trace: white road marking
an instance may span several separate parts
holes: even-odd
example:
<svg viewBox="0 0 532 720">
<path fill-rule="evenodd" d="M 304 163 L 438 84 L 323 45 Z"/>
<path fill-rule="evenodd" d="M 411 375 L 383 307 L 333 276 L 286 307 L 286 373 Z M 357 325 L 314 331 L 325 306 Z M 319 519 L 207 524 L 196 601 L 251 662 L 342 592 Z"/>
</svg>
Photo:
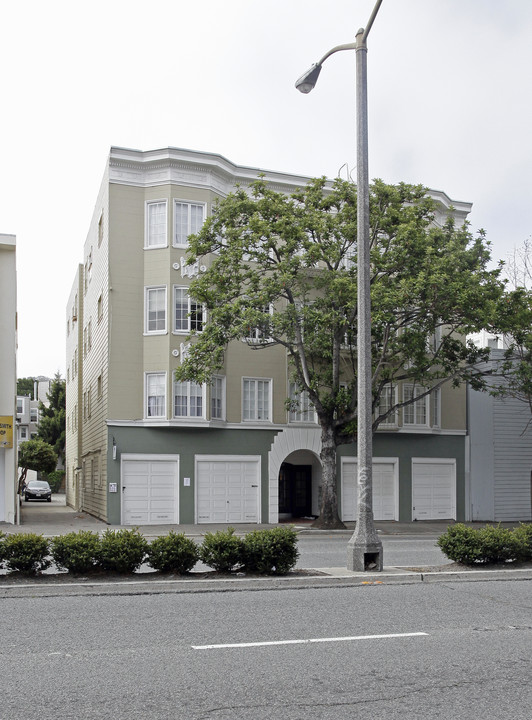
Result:
<svg viewBox="0 0 532 720">
<path fill-rule="evenodd" d="M 302 639 L 241 643 L 234 643 L 190 646 L 196 650 L 222 649 L 233 648 L 261 647 L 268 646 L 304 644 L 334 642 L 341 642 L 361 640 L 367 640 L 397 638 L 428 636 L 428 633 L 420 632 L 406 633 L 383 634 L 354 636 L 327 638 Z"/>
</svg>

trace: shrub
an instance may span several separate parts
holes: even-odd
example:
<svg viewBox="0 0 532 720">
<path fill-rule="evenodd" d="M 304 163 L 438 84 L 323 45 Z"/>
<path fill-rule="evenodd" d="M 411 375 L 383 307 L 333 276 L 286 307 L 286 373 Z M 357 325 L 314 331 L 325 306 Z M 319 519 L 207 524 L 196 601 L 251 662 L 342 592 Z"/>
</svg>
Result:
<svg viewBox="0 0 532 720">
<path fill-rule="evenodd" d="M 65 471 L 61 470 L 56 470 L 49 473 L 44 473 L 44 478 L 49 484 L 53 493 L 57 493 L 63 484 L 63 480 L 65 475 Z"/>
<path fill-rule="evenodd" d="M 480 556 L 480 547 L 478 531 L 463 524 L 458 523 L 449 527 L 446 532 L 438 538 L 437 544 L 445 555 L 452 561 L 465 564 L 473 564 L 479 560 Z"/>
<path fill-rule="evenodd" d="M 483 563 L 501 563 L 514 560 L 519 555 L 518 540 L 511 530 L 498 526 L 487 525 L 486 527 L 477 530 L 479 543 L 479 561 Z"/>
<path fill-rule="evenodd" d="M 178 534 L 171 530 L 167 536 L 158 537 L 151 542 L 148 549 L 148 563 L 156 570 L 163 572 L 173 572 L 181 574 L 190 572 L 199 559 L 200 554 L 199 549 L 195 542 L 191 539 L 186 537 L 183 533 Z"/>
<path fill-rule="evenodd" d="M 5 532 L 4 534 L 1 530 L 0 533 L 0 569 L 4 568 L 3 567 L 4 554 L 3 547 L 3 542 L 2 542 L 5 537 Z"/>
<path fill-rule="evenodd" d="M 110 572 L 123 573 L 131 573 L 136 571 L 142 564 L 147 556 L 148 543 L 144 537 L 139 533 L 137 527 L 129 530 L 123 529 L 115 531 L 108 529 L 104 532 L 100 540 L 99 560 L 99 564 L 103 570 Z"/>
<path fill-rule="evenodd" d="M 521 524 L 516 528 L 514 530 L 514 536 L 517 538 L 519 550 L 518 559 L 520 561 L 532 561 L 532 524 Z"/>
<path fill-rule="evenodd" d="M 293 528 L 282 527 L 265 530 L 256 530 L 246 535 L 243 541 L 243 558 L 246 571 L 267 574 L 283 575 L 288 573 L 295 565 L 299 556 L 299 552 L 297 548 L 297 534 Z"/>
<path fill-rule="evenodd" d="M 206 533 L 202 544 L 200 548 L 200 559 L 210 567 L 219 572 L 230 572 L 243 564 L 242 553 L 242 540 L 238 537 L 234 535 L 234 528 L 230 527 L 225 531 L 218 531 L 215 533 Z"/>
<path fill-rule="evenodd" d="M 51 561 L 49 557 L 49 543 L 43 536 L 32 533 L 18 533 L 4 537 L 2 544 L 2 554 L 8 570 L 12 572 L 19 572 L 28 575 L 36 575 L 50 567 Z"/>
<path fill-rule="evenodd" d="M 53 560 L 59 569 L 65 569 L 72 573 L 87 573 L 93 571 L 97 568 L 99 560 L 100 544 L 100 539 L 98 533 L 83 530 L 78 532 L 72 532 L 65 535 L 56 537 L 51 540 L 50 545 L 51 553 Z"/>
</svg>

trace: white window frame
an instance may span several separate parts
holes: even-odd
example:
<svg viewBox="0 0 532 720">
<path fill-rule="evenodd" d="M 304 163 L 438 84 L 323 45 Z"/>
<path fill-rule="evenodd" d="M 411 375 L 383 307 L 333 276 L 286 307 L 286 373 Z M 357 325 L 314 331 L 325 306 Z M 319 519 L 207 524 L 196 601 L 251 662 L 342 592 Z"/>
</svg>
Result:
<svg viewBox="0 0 532 720">
<path fill-rule="evenodd" d="M 441 428 L 441 388 L 436 388 L 431 392 L 430 399 L 430 416 L 432 427 L 437 428 L 437 429 Z"/>
<path fill-rule="evenodd" d="M 24 405 L 25 405 L 23 397 L 17 397 L 17 402 L 16 409 L 17 415 L 21 415 L 24 414 Z"/>
<path fill-rule="evenodd" d="M 212 379 L 213 380 L 210 387 L 210 406 L 211 420 L 216 420 L 221 421 L 225 420 L 226 414 L 226 376 L 214 375 Z M 219 403 L 220 411 L 219 415 L 214 412 L 215 402 Z M 218 391 L 215 392 L 215 383 L 219 384 L 219 397 L 218 395 Z"/>
<path fill-rule="evenodd" d="M 377 409 L 377 417 L 392 407 L 392 406 L 397 404 L 397 397 L 398 389 L 397 385 L 388 384 L 383 387 L 381 393 L 379 400 L 379 405 Z M 389 415 L 386 419 L 379 424 L 379 428 L 390 427 L 397 427 L 398 423 L 398 413 L 396 409 L 394 412 Z M 384 403 L 382 403 L 384 393 L 387 396 Z"/>
<path fill-rule="evenodd" d="M 206 319 L 206 310 L 204 305 L 198 302 L 190 295 L 188 286 L 174 285 L 173 288 L 173 334 L 187 335 L 193 331 L 198 332 L 202 332 Z M 177 291 L 184 291 L 187 299 L 187 303 L 186 328 L 177 328 L 176 303 Z M 193 310 L 193 304 L 195 308 L 201 308 L 201 330 L 197 327 L 193 328 L 192 323 L 193 318 L 192 314 Z"/>
<path fill-rule="evenodd" d="M 166 411 L 167 389 L 167 374 L 165 371 L 155 372 L 146 372 L 144 382 L 145 412 L 144 414 L 146 419 L 166 419 L 167 415 Z M 150 387 L 150 379 L 157 377 L 163 380 L 164 384 L 163 407 L 162 412 L 158 414 L 149 414 L 150 401 L 149 403 L 150 396 L 157 398 L 161 396 L 155 395 L 149 396 Z"/>
<path fill-rule="evenodd" d="M 173 385 L 172 402 L 173 403 L 172 408 L 173 418 L 178 420 L 187 419 L 196 420 L 205 419 L 206 391 L 206 386 L 192 381 L 174 381 Z M 176 414 L 176 391 L 178 387 L 186 389 L 186 394 L 182 394 L 181 397 L 186 397 L 186 401 L 187 413 L 180 415 Z M 191 398 L 201 397 L 201 414 L 191 414 Z M 198 394 L 192 394 L 192 390 L 196 390 L 199 389 L 200 393 Z"/>
<path fill-rule="evenodd" d="M 263 423 L 272 422 L 272 409 L 273 387 L 273 380 L 269 378 L 242 377 L 242 421 L 247 423 L 250 422 L 256 422 Z M 246 384 L 253 384 L 253 416 L 247 413 L 245 394 L 245 390 Z M 260 392 L 262 389 L 262 397 L 264 397 L 264 385 L 266 385 L 266 394 L 268 406 L 266 415 L 263 417 L 259 417 L 259 406 Z M 252 409 L 250 404 L 249 409 Z"/>
<path fill-rule="evenodd" d="M 33 423 L 38 423 L 39 421 L 39 411 L 38 407 L 30 407 L 30 422 Z"/>
<path fill-rule="evenodd" d="M 430 409 L 429 397 L 428 395 L 420 399 L 403 408 L 403 427 L 429 427 Z M 410 383 L 405 383 L 402 390 L 403 394 L 403 401 L 409 400 L 413 396 L 407 397 L 409 391 L 413 391 L 415 397 L 426 392 L 426 388 L 419 385 L 414 385 Z M 409 415 L 413 412 L 413 422 L 407 420 L 407 414 Z M 419 418 L 420 413 L 424 413 L 424 420 L 421 422 Z"/>
<path fill-rule="evenodd" d="M 249 344 L 255 344 L 266 343 L 271 340 L 270 336 L 265 334 L 262 328 L 258 327 L 249 327 L 248 330 L 249 331 L 247 336 L 244 340 Z M 272 317 L 274 312 L 273 306 L 274 305 L 270 303 L 267 307 L 265 305 L 262 311 Z"/>
<path fill-rule="evenodd" d="M 161 335 L 167 333 L 167 318 L 168 314 L 167 301 L 167 286 L 151 286 L 145 287 L 144 300 L 145 311 L 144 315 L 145 319 L 145 324 L 144 335 Z M 156 329 L 150 330 L 150 320 L 149 316 L 150 310 L 150 295 L 153 291 L 158 293 L 162 291 L 164 292 L 164 329 Z M 154 321 L 157 323 L 158 319 Z"/>
<path fill-rule="evenodd" d="M 289 382 L 289 395 L 290 401 L 299 403 L 299 408 L 296 410 L 289 410 L 289 422 L 294 423 L 317 424 L 317 415 L 314 407 L 309 397 L 308 391 L 304 390 L 300 391 L 296 382 Z"/>
<path fill-rule="evenodd" d="M 195 234 L 200 231 L 206 219 L 206 203 L 174 198 L 173 205 L 172 243 L 173 247 L 186 248 L 188 247 L 188 236 Z M 187 232 L 185 241 L 177 241 L 177 206 L 187 206 Z M 192 220 L 192 207 L 201 208 L 202 212 L 202 216 L 201 225 L 195 226 Z M 181 226 L 180 228 L 180 238 L 181 236 Z"/>
<path fill-rule="evenodd" d="M 19 429 L 19 435 L 20 441 L 24 441 L 28 440 L 28 428 L 25 426 L 20 426 Z"/>
<path fill-rule="evenodd" d="M 145 205 L 145 238 L 144 249 L 150 249 L 163 248 L 168 246 L 168 201 L 165 199 L 158 199 L 160 200 L 147 201 Z M 152 241 L 152 238 L 160 238 L 163 234 L 161 230 L 158 230 L 155 234 L 153 231 L 151 221 L 151 209 L 157 206 L 164 207 L 164 241 L 156 242 Z M 158 229 L 163 224 L 162 221 L 157 226 Z"/>
</svg>

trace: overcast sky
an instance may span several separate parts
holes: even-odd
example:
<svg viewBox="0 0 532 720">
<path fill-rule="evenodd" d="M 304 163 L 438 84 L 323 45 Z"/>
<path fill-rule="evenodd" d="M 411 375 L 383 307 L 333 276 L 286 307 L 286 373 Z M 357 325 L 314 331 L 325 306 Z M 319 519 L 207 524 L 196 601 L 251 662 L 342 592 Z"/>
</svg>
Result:
<svg viewBox="0 0 532 720">
<path fill-rule="evenodd" d="M 354 40 L 357 29 L 367 23 L 375 0 L 150 0 L 93 0 L 88 4 L 63 0 L 7 0 L 0 11 L 2 86 L 0 184 L 0 232 L 17 235 L 19 347 L 17 376 L 65 374 L 65 307 L 88 229 L 110 146 L 147 150 L 171 146 L 218 153 L 238 164 L 305 175 L 334 177 L 356 169 L 354 52 L 337 53 L 326 62 L 315 90 L 306 97 L 295 90 L 293 82 L 331 47 Z M 368 40 L 369 128 L 370 175 L 389 182 L 408 181 L 445 191 L 452 199 L 472 202 L 471 229 L 485 228 L 495 258 L 505 259 L 510 251 L 532 234 L 532 1 L 526 0 L 384 0 Z"/>
</svg>

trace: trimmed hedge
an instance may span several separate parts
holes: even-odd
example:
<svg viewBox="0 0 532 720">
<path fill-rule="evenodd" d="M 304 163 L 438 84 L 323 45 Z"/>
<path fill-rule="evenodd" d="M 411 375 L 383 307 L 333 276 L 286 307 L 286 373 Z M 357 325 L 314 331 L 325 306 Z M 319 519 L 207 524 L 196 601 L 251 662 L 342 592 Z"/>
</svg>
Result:
<svg viewBox="0 0 532 720">
<path fill-rule="evenodd" d="M 200 549 L 192 539 L 188 538 L 182 533 L 178 534 L 171 530 L 168 535 L 159 537 L 153 540 L 148 549 L 148 557 L 147 561 L 152 568 L 161 572 L 172 572 L 180 574 L 184 574 L 190 572 L 200 558 Z"/>
<path fill-rule="evenodd" d="M 207 532 L 200 549 L 200 559 L 208 566 L 219 572 L 224 572 L 228 573 L 240 568 L 243 564 L 242 539 L 234 535 L 235 529 L 230 527 L 225 531 L 218 531 L 214 533 Z"/>
<path fill-rule="evenodd" d="M 49 555 L 49 543 L 43 536 L 32 533 L 17 533 L 19 534 L 8 535 L 3 538 L 1 544 L 1 554 L 9 572 L 19 572 L 26 575 L 37 575 L 51 566 L 51 561 Z"/>
<path fill-rule="evenodd" d="M 73 532 L 53 538 L 50 542 L 50 548 L 53 561 L 60 570 L 66 570 L 72 573 L 79 574 L 84 574 L 92 572 L 98 569 L 100 557 L 100 539 L 98 533 L 94 532 L 82 530 L 78 532 Z"/>
<path fill-rule="evenodd" d="M 137 528 L 131 529 L 122 529 L 115 531 L 108 529 L 104 532 L 100 540 L 99 557 L 99 564 L 102 569 L 108 572 L 125 573 L 133 573 L 143 564 L 147 557 L 148 543 L 144 537 L 139 532 Z"/>
<path fill-rule="evenodd" d="M 438 538 L 437 544 L 445 555 L 452 561 L 467 565 L 532 561 L 532 525 L 522 524 L 513 530 L 497 526 L 488 525 L 478 529 L 467 526 L 461 523 L 449 527 L 446 532 Z"/>
<path fill-rule="evenodd" d="M 0 568 L 6 565 L 9 572 L 19 572 L 31 575 L 38 575 L 53 564 L 60 570 L 76 574 L 99 571 L 119 573 L 134 573 L 145 562 L 158 572 L 172 572 L 182 574 L 190 572 L 199 559 L 218 572 L 228 573 L 241 569 L 251 573 L 282 575 L 288 573 L 296 564 L 299 554 L 297 547 L 297 534 L 293 528 L 281 527 L 265 530 L 256 530 L 241 538 L 235 535 L 234 528 L 230 527 L 226 530 L 206 534 L 200 547 L 185 535 L 171 531 L 165 536 L 158 537 L 149 544 L 137 528 L 114 530 L 106 529 L 101 538 L 96 532 L 86 531 L 73 532 L 47 540 L 41 535 L 20 533 L 7 536 L 0 531 Z M 530 548 L 532 544 L 532 533 L 526 536 Z"/>
<path fill-rule="evenodd" d="M 256 530 L 246 535 L 242 541 L 243 563 L 245 571 L 264 574 L 285 575 L 294 567 L 299 556 L 299 552 L 297 548 L 297 532 L 292 528 L 284 527 L 267 530 Z"/>
</svg>

